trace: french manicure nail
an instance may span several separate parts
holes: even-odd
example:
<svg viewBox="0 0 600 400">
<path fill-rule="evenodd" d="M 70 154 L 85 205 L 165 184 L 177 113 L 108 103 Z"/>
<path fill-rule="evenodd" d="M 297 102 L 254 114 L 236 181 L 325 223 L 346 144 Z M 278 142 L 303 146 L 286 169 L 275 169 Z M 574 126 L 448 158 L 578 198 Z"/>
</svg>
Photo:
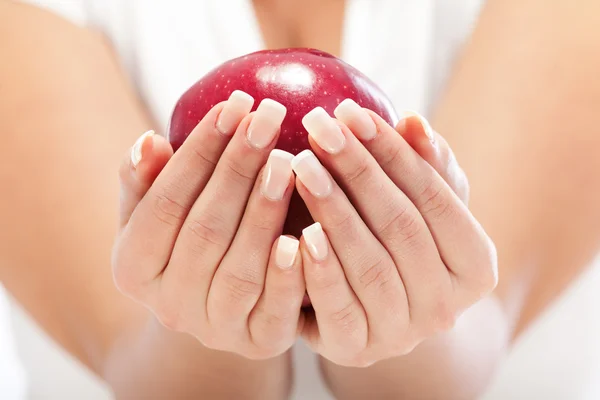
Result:
<svg viewBox="0 0 600 400">
<path fill-rule="evenodd" d="M 426 118 L 417 112 L 410 110 L 408 110 L 404 112 L 403 111 L 401 119 L 405 121 L 407 119 L 411 117 L 416 117 L 419 121 L 420 125 L 421 124 L 425 134 L 430 142 L 435 145 L 435 138 L 432 127 Z"/>
<path fill-rule="evenodd" d="M 285 236 L 280 236 L 278 242 L 275 253 L 275 264 L 282 269 L 290 269 L 294 264 L 298 250 L 299 246 L 299 241 L 293 238 Z"/>
<path fill-rule="evenodd" d="M 326 238 L 320 223 L 316 222 L 303 230 L 302 233 L 303 236 L 308 249 L 312 257 L 317 261 L 322 261 L 326 259 L 328 254 L 328 246 Z"/>
<path fill-rule="evenodd" d="M 303 117 L 302 123 L 311 137 L 313 138 L 322 149 L 332 154 L 337 154 L 342 150 L 345 144 L 345 138 L 340 128 L 335 121 L 322 107 L 317 107 L 312 110 Z"/>
<path fill-rule="evenodd" d="M 304 150 L 293 158 L 291 162 L 291 165 L 297 176 L 307 189 L 316 197 L 322 198 L 331 194 L 333 187 L 332 181 L 326 170 L 321 164 L 311 150 Z"/>
<path fill-rule="evenodd" d="M 137 167 L 143 156 L 142 152 L 142 148 L 147 138 L 151 137 L 156 133 L 152 130 L 149 130 L 140 136 L 136 141 L 132 147 L 130 155 L 133 167 Z"/>
<path fill-rule="evenodd" d="M 236 89 L 230 96 L 224 106 L 216 122 L 216 127 L 219 132 L 225 135 L 232 135 L 240 122 L 251 110 L 254 103 L 254 98 L 245 92 Z"/>
<path fill-rule="evenodd" d="M 273 140 L 277 134 L 286 115 L 286 107 L 276 101 L 269 99 L 264 99 L 259 105 L 249 126 L 247 132 L 247 140 L 254 148 L 261 149 L 267 147 Z"/>
<path fill-rule="evenodd" d="M 263 179 L 261 185 L 261 193 L 267 198 L 271 200 L 281 200 L 290 184 L 290 179 L 293 173 L 291 165 L 291 161 L 294 156 L 290 153 L 277 149 L 271 150 L 271 152 L 263 173 Z"/>
<path fill-rule="evenodd" d="M 373 139 L 377 134 L 377 129 L 373 120 L 367 112 L 354 101 L 351 99 L 346 99 L 338 105 L 334 111 L 335 117 L 348 126 L 359 139 L 366 141 Z"/>
</svg>

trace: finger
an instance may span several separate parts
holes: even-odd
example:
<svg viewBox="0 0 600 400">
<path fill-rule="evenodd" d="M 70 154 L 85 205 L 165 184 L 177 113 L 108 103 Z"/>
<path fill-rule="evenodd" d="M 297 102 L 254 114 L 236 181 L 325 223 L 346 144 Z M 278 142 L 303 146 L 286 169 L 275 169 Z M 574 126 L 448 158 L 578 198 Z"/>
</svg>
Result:
<svg viewBox="0 0 600 400">
<path fill-rule="evenodd" d="M 495 287 L 497 279 L 497 266 L 494 246 L 480 225 L 470 212 L 467 207 L 433 168 L 415 152 L 401 136 L 378 115 L 368 110 L 360 109 L 361 112 L 367 112 L 375 124 L 377 134 L 374 138 L 363 143 L 389 177 L 415 205 L 423 217 L 436 244 L 440 255 L 446 266 L 453 274 L 454 281 L 459 283 L 457 290 L 461 291 L 461 301 L 468 304 L 488 292 Z"/>
<path fill-rule="evenodd" d="M 263 291 L 267 269 L 273 244 L 281 234 L 293 190 L 293 175 L 290 162 L 294 155 L 274 148 L 271 152 L 265 168 L 261 171 L 261 179 L 257 179 L 238 230 L 228 250 L 214 276 L 208 297 L 207 310 L 209 320 L 222 325 L 231 322 L 230 330 L 246 329 L 246 319 L 239 316 L 247 316 L 255 306 Z M 287 243 L 285 238 L 282 243 Z"/>
<path fill-rule="evenodd" d="M 320 222 L 330 241 L 334 250 L 342 265 L 348 281 L 365 309 L 371 329 L 377 329 L 383 320 L 405 325 L 407 315 L 407 302 L 405 289 L 393 261 L 386 250 L 369 229 L 341 189 L 333 180 L 311 151 L 305 150 L 292 159 L 292 166 L 297 175 L 296 186 L 299 193 L 316 222 Z"/>
<path fill-rule="evenodd" d="M 366 224 L 391 256 L 396 274 L 400 276 L 405 289 L 410 313 L 410 321 L 419 325 L 433 325 L 431 320 L 438 307 L 437 297 L 430 294 L 434 292 L 439 293 L 449 292 L 452 287 L 450 278 L 437 250 L 436 245 L 421 215 L 410 199 L 406 197 L 390 179 L 371 155 L 346 126 L 339 124 L 325 113 L 317 110 L 308 113 L 304 120 L 310 139 L 311 145 L 318 156 L 344 189 Z M 389 324 L 395 324 L 396 329 L 407 325 L 406 320 L 399 320 L 398 309 L 389 311 L 390 315 L 383 319 L 387 326 L 381 329 L 389 331 Z M 331 152 L 329 147 L 325 144 L 332 136 L 337 136 L 343 145 L 338 147 L 338 152 Z M 395 298 L 388 298 L 386 304 L 387 309 L 395 305 L 404 303 L 397 293 Z M 348 106 L 347 100 L 338 107 L 338 115 L 343 110 L 343 115 L 354 114 L 352 110 L 343 109 Z M 375 266 L 375 272 L 379 273 L 380 267 Z"/>
<path fill-rule="evenodd" d="M 258 174 L 275 145 L 286 110 L 284 106 L 270 99 L 265 99 L 260 104 L 255 113 L 250 114 L 240 123 L 236 132 L 221 157 L 208 183 L 188 214 L 174 247 L 172 256 L 164 276 L 166 293 L 176 293 L 182 303 L 192 308 L 183 313 L 189 315 L 198 315 L 198 307 L 202 307 L 201 312 L 206 314 L 206 308 L 209 289 L 217 268 L 221 262 L 237 231 Z M 269 248 L 273 241 L 269 241 Z M 264 277 L 259 281 L 264 282 Z"/>
<path fill-rule="evenodd" d="M 327 358 L 338 360 L 346 358 L 359 353 L 368 346 L 368 332 L 367 317 L 363 307 L 347 280 L 342 266 L 320 224 L 316 223 L 305 229 L 301 241 L 301 250 L 307 291 L 311 299 L 314 314 L 309 314 L 305 322 L 302 335 L 312 349 Z"/>
<path fill-rule="evenodd" d="M 271 357 L 287 351 L 295 342 L 301 310 L 301 305 L 305 290 L 304 279 L 302 269 L 302 258 L 299 253 L 299 241 L 293 237 L 281 236 L 274 244 L 267 270 L 265 286 L 261 297 L 248 318 L 248 330 L 252 343 Z"/>
<path fill-rule="evenodd" d="M 133 211 L 150 187 L 158 175 L 172 156 L 173 152 L 171 147 L 167 140 L 161 136 L 155 135 L 154 131 L 146 131 L 135 143 L 122 162 L 119 173 L 121 187 L 120 198 L 120 228 L 123 228 L 127 223 Z"/>
<path fill-rule="evenodd" d="M 465 204 L 468 204 L 469 190 L 468 180 L 464 172 L 460 167 L 455 157 L 453 152 L 447 142 L 442 136 L 435 132 L 425 118 L 414 112 L 406 112 L 404 116 L 396 126 L 396 130 L 419 155 L 433 167 L 448 184 Z"/>
<path fill-rule="evenodd" d="M 190 209 L 210 178 L 216 164 L 231 137 L 217 130 L 216 126 L 220 118 L 241 120 L 250 111 L 253 101 L 251 97 L 241 92 L 235 91 L 227 102 L 220 103 L 210 110 L 190 134 L 186 140 L 165 166 L 133 212 L 119 242 L 125 246 L 114 253 L 119 256 L 115 261 L 115 279 L 128 287 L 133 288 L 152 282 L 162 271 L 167 264 L 180 229 Z"/>
</svg>

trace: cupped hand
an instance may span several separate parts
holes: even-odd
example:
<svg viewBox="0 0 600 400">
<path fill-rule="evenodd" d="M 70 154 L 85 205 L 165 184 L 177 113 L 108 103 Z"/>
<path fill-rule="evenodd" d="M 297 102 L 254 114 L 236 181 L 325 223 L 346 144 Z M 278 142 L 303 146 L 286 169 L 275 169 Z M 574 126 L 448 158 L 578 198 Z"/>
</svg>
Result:
<svg viewBox="0 0 600 400">
<path fill-rule="evenodd" d="M 249 358 L 269 358 L 285 352 L 294 342 L 297 336 L 301 305 L 305 290 L 297 239 L 281 235 L 293 188 L 292 155 L 274 148 L 286 110 L 284 106 L 271 100 L 263 100 L 255 112 L 250 113 L 254 100 L 246 93 L 235 91 L 227 101 L 216 105 L 197 126 L 176 154 L 162 136 L 145 134 L 136 143 L 122 165 L 120 172 L 122 187 L 120 230 L 113 250 L 113 273 L 116 284 L 121 291 L 149 308 L 167 328 L 191 334 L 208 348 L 234 352 Z"/>
<path fill-rule="evenodd" d="M 374 113 L 360 107 L 349 99 L 335 109 L 335 119 L 318 107 L 303 119 L 314 152 L 304 151 L 292 160 L 297 189 L 317 223 L 305 229 L 301 241 L 306 287 L 315 312 L 307 315 L 302 334 L 312 349 L 331 361 L 344 366 L 367 366 L 381 360 L 406 354 L 424 340 L 438 333 L 452 328 L 456 319 L 463 311 L 493 290 L 498 279 L 495 246 L 467 207 L 468 187 L 466 178 L 445 141 L 435 133 L 422 117 L 414 116 L 403 119 L 397 131 Z"/>
</svg>

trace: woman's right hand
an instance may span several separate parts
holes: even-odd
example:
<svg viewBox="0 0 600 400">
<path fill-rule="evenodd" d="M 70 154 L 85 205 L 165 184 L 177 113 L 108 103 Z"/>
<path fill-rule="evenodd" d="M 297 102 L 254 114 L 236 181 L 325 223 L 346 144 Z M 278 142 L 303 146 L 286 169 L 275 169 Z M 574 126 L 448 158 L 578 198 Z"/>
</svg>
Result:
<svg viewBox="0 0 600 400">
<path fill-rule="evenodd" d="M 113 251 L 113 272 L 116 285 L 124 293 L 149 308 L 163 325 L 173 330 L 191 334 L 208 348 L 234 352 L 253 359 L 271 358 L 288 350 L 296 340 L 305 288 L 297 239 L 281 235 L 294 185 L 289 153 L 273 149 L 286 111 L 284 105 L 265 99 L 254 113 L 250 113 L 254 100 L 246 93 L 235 91 L 227 101 L 216 105 L 197 126 L 175 154 L 165 138 L 150 133 L 141 136 L 120 168 L 121 190 L 120 230 Z"/>
</svg>

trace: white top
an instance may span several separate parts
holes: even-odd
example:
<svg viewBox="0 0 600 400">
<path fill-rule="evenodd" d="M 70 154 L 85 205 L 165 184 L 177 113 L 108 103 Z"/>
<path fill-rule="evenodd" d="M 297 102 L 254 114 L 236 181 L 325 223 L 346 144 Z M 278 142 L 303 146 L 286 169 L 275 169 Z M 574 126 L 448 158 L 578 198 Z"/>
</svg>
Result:
<svg viewBox="0 0 600 400">
<path fill-rule="evenodd" d="M 250 0 L 147 1 L 143 0 L 25 0 L 49 8 L 75 23 L 100 29 L 112 42 L 129 76 L 161 127 L 165 129 L 176 100 L 193 83 L 215 66 L 229 59 L 265 48 Z M 479 10 L 481 0 L 348 0 L 343 39 L 342 58 L 372 78 L 387 92 L 398 110 L 414 109 L 426 114 L 444 83 L 458 49 L 468 35 Z M 523 399 L 585 399 L 600 398 L 600 385 L 590 378 L 590 370 L 600 371 L 600 352 L 593 336 L 600 333 L 600 312 L 597 317 L 578 306 L 581 301 L 591 302 L 595 288 L 600 286 L 600 272 L 585 282 L 594 284 L 590 287 L 574 288 L 574 294 L 564 297 L 561 304 L 549 311 L 550 318 L 543 320 L 526 335 L 505 365 L 486 400 Z M 296 349 L 296 399 L 330 400 L 319 377 L 315 357 L 300 343 Z M 40 392 L 47 398 L 64 398 L 69 389 L 32 379 L 32 385 L 47 385 Z M 38 364 L 39 352 L 26 361 L 28 371 Z M 47 374 L 59 374 L 54 365 L 48 360 Z M 0 360 L 5 360 L 2 345 L 0 341 Z M 8 380 L 0 373 L 0 382 Z M 599 303 L 600 295 L 596 295 L 595 302 Z M 565 341 L 576 347 L 566 347 Z M 82 393 L 81 398 L 93 398 Z M 0 391 L 0 399 L 7 397 Z"/>
</svg>

